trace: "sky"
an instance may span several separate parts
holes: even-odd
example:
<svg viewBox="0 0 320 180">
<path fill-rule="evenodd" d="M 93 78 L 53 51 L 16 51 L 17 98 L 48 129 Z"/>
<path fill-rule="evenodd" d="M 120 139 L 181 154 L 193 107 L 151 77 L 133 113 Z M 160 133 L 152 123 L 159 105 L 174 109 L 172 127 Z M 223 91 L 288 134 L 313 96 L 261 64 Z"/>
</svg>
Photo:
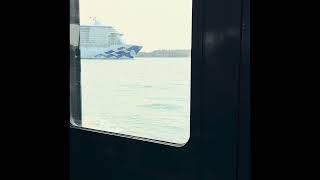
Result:
<svg viewBox="0 0 320 180">
<path fill-rule="evenodd" d="M 192 7 L 192 0 L 79 0 L 80 12 L 80 24 L 87 24 L 89 21 L 89 17 L 96 17 L 96 19 L 105 25 L 112 26 L 125 35 L 123 37 L 127 44 L 131 44 L 142 45 L 143 47 L 142 51 L 148 52 L 158 49 L 191 49 Z"/>
</svg>

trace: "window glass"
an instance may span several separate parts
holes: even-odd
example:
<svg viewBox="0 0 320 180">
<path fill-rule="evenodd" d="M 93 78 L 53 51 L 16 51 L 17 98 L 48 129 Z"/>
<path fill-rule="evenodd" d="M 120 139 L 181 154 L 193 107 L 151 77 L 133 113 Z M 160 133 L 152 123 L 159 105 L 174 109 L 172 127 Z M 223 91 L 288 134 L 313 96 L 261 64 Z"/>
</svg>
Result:
<svg viewBox="0 0 320 180">
<path fill-rule="evenodd" d="M 190 133 L 190 110 L 191 44 L 192 4 L 192 0 L 80 0 L 80 46 L 81 68 L 81 126 L 85 128 L 150 139 L 178 144 L 184 144 L 188 141 Z"/>
</svg>

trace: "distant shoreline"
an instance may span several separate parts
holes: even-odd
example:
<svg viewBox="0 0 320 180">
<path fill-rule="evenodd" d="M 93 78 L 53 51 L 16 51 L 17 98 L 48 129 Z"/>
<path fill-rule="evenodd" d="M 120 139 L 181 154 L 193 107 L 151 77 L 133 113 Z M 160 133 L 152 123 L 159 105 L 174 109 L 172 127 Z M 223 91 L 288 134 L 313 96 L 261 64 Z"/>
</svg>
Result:
<svg viewBox="0 0 320 180">
<path fill-rule="evenodd" d="M 135 56 L 138 57 L 190 57 L 191 55 L 191 50 L 184 49 L 181 49 L 177 50 L 156 50 L 149 52 L 140 52 Z"/>
</svg>

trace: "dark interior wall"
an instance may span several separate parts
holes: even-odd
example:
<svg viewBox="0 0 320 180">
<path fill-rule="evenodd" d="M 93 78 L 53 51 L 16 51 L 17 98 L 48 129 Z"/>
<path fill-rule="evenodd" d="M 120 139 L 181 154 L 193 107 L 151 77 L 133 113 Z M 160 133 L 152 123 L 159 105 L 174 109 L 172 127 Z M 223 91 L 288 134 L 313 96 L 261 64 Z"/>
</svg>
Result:
<svg viewBox="0 0 320 180">
<path fill-rule="evenodd" d="M 248 56 L 242 56 L 247 52 L 248 44 L 244 43 L 248 41 L 248 33 L 242 31 L 242 25 L 244 21 L 243 10 L 243 0 L 194 0 L 193 5 L 192 60 L 191 105 L 191 136 L 189 142 L 184 146 L 180 148 L 146 142 L 90 132 L 77 129 L 70 129 L 70 180 L 102 179 L 123 180 L 131 179 L 138 180 L 174 180 L 210 180 L 235 180 L 241 177 L 243 180 L 248 178 L 248 150 L 249 100 L 249 65 Z"/>
<path fill-rule="evenodd" d="M 251 138 L 252 130 L 251 115 L 251 58 L 250 43 L 251 39 L 250 36 L 251 32 L 250 9 L 250 0 L 242 0 L 242 22 L 241 45 L 241 57 L 239 77 L 239 132 L 238 139 L 239 143 L 238 152 L 238 180 L 247 180 L 252 178 L 251 173 Z"/>
</svg>

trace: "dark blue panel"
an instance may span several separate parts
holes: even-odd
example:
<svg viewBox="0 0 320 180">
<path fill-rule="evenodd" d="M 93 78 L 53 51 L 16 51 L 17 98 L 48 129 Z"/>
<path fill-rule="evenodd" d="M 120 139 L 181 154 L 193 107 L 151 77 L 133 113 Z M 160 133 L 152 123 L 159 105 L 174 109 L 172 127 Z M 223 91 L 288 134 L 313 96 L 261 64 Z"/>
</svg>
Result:
<svg viewBox="0 0 320 180">
<path fill-rule="evenodd" d="M 114 55 L 109 54 L 109 55 L 106 56 L 106 58 L 110 58 L 114 56 Z"/>
<path fill-rule="evenodd" d="M 104 53 L 109 54 L 110 54 L 116 51 L 110 50 Z"/>
<path fill-rule="evenodd" d="M 125 54 L 125 52 L 123 51 L 119 51 L 115 53 L 119 54 Z"/>
<path fill-rule="evenodd" d="M 130 51 L 133 50 L 137 53 L 142 49 L 142 46 L 134 46 L 136 45 L 132 46 L 126 50 Z"/>
</svg>

